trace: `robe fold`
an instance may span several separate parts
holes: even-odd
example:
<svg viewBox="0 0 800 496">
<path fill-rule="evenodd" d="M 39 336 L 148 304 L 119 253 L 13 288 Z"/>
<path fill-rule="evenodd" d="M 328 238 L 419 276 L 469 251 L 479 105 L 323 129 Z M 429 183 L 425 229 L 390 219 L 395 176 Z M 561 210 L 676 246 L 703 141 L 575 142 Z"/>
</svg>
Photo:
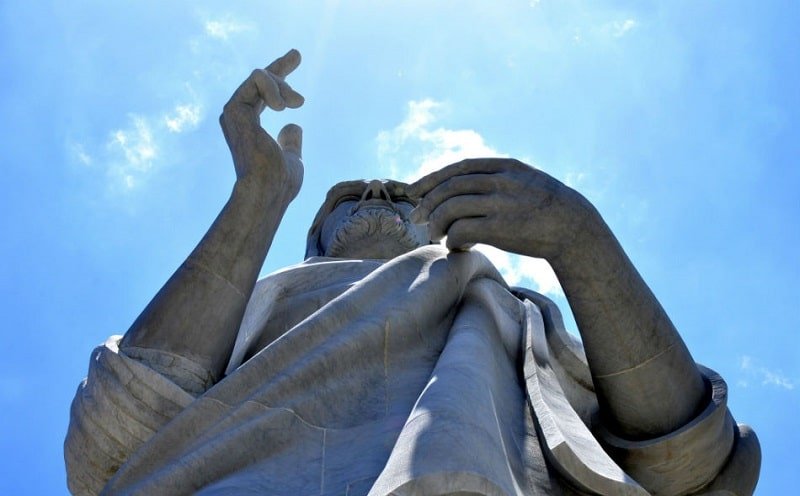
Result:
<svg viewBox="0 0 800 496">
<path fill-rule="evenodd" d="M 188 359 L 155 350 L 119 349 L 117 336 L 93 351 L 88 378 L 78 387 L 65 446 L 69 488 L 74 494 L 211 495 L 235 494 L 312 495 L 467 494 L 516 495 L 561 494 L 646 494 L 660 476 L 671 482 L 656 487 L 656 494 L 689 494 L 717 486 L 743 495 L 758 474 L 748 475 L 759 449 L 752 431 L 735 424 L 726 409 L 724 383 L 712 371 L 702 369 L 710 384 L 709 405 L 699 417 L 674 435 L 635 444 L 616 439 L 599 424 L 591 377 L 580 342 L 565 332 L 557 307 L 539 294 L 507 286 L 495 268 L 478 252 L 451 253 L 430 245 L 386 262 L 314 258 L 273 274 L 257 283 L 247 308 L 224 379 L 212 385 L 209 373 Z"/>
</svg>

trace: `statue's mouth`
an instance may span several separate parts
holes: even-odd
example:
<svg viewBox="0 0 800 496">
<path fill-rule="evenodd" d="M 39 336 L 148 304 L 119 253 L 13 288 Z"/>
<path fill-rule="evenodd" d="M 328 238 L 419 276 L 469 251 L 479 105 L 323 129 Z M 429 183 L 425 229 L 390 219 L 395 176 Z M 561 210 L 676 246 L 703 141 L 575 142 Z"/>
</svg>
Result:
<svg viewBox="0 0 800 496">
<path fill-rule="evenodd" d="M 371 200 L 355 206 L 349 216 L 343 219 L 338 226 L 326 251 L 327 256 L 355 258 L 388 259 L 411 250 L 420 245 L 407 219 L 395 208 L 388 202 Z"/>
<path fill-rule="evenodd" d="M 349 214 L 352 215 L 360 210 L 369 208 L 370 209 L 381 209 L 388 210 L 395 214 L 399 215 L 403 217 L 400 211 L 396 208 L 394 204 L 389 201 L 381 199 L 371 199 L 367 200 L 361 200 L 350 210 Z"/>
</svg>

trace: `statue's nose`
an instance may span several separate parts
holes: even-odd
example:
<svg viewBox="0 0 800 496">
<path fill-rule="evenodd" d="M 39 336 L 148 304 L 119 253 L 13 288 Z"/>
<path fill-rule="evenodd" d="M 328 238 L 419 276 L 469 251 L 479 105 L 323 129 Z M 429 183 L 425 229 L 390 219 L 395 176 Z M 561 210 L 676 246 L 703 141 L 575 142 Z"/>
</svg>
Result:
<svg viewBox="0 0 800 496">
<path fill-rule="evenodd" d="M 364 202 L 368 200 L 382 200 L 388 202 L 392 201 L 391 197 L 383 184 L 380 180 L 371 180 L 368 184 L 361 198 L 361 202 Z"/>
</svg>

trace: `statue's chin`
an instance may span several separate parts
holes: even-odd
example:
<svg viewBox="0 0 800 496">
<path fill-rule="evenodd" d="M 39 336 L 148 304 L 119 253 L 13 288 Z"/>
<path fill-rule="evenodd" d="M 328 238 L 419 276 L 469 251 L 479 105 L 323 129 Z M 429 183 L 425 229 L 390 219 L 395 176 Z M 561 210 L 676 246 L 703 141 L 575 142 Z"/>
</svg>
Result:
<svg viewBox="0 0 800 496">
<path fill-rule="evenodd" d="M 354 243 L 350 243 L 339 248 L 328 249 L 327 256 L 342 258 L 367 259 L 390 259 L 412 250 L 418 246 L 398 243 L 397 240 L 380 236 L 373 236 L 375 237 L 361 239 Z"/>
<path fill-rule="evenodd" d="M 402 219 L 395 213 L 389 210 L 382 208 L 378 209 L 366 209 L 360 210 L 342 221 L 333 236 L 325 252 L 326 256 L 341 258 L 374 259 L 390 259 L 417 248 L 420 243 L 407 221 Z"/>
</svg>

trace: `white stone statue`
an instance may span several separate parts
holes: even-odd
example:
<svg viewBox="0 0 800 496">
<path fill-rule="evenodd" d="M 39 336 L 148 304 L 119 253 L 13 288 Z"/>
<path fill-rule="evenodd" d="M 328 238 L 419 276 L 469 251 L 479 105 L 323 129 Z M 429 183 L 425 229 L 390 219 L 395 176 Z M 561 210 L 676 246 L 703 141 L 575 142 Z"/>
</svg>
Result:
<svg viewBox="0 0 800 496">
<path fill-rule="evenodd" d="M 752 494 L 758 477 L 761 450 L 753 431 L 735 423 L 726 406 L 727 385 L 714 371 L 697 365 L 665 312 L 596 210 L 583 196 L 539 170 L 512 159 L 472 159 L 450 165 L 409 185 L 393 181 L 349 181 L 333 187 L 310 229 L 305 261 L 255 282 L 278 225 L 302 184 L 301 129 L 288 124 L 274 140 L 258 123 L 262 109 L 298 108 L 305 100 L 284 81 L 301 60 L 295 49 L 245 80 L 225 106 L 220 121 L 238 175 L 230 198 L 203 239 L 123 336 L 113 336 L 92 353 L 88 375 L 75 394 L 65 448 L 69 490 L 75 494 L 273 494 L 277 495 L 556 494 Z M 468 247 L 482 242 L 513 253 L 547 259 L 555 271 L 578 323 L 582 344 L 565 332 L 558 309 L 537 292 L 509 287 L 487 259 Z M 446 248 L 436 242 L 446 236 Z"/>
</svg>

